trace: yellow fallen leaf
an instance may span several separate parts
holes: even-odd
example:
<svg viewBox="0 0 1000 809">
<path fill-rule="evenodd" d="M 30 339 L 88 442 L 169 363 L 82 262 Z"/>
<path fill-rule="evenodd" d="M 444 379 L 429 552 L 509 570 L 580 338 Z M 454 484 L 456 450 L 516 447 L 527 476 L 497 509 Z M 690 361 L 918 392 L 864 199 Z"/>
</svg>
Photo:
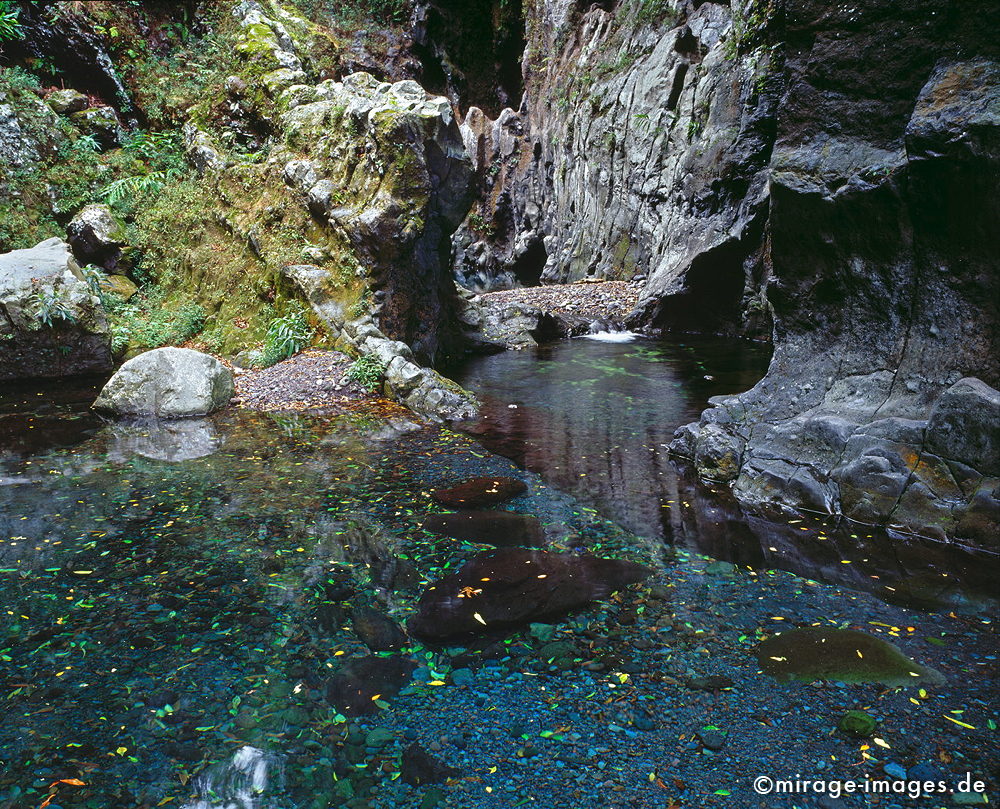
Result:
<svg viewBox="0 0 1000 809">
<path fill-rule="evenodd" d="M 952 718 L 944 714 L 944 718 L 964 728 L 971 729 L 977 729 L 971 725 L 966 723 Z"/>
<path fill-rule="evenodd" d="M 447 684 L 443 681 L 439 680 L 433 680 L 428 683 L 428 684 L 432 686 L 443 686 Z"/>
<path fill-rule="evenodd" d="M 875 744 L 882 747 L 887 749 L 891 749 L 889 744 L 884 740 L 880 738 L 875 737 L 873 740 Z"/>
<path fill-rule="evenodd" d="M 486 623 L 482 616 L 477 612 L 478 613 L 473 613 L 473 616 L 475 620 L 476 620 L 485 626 L 487 624 Z"/>
</svg>

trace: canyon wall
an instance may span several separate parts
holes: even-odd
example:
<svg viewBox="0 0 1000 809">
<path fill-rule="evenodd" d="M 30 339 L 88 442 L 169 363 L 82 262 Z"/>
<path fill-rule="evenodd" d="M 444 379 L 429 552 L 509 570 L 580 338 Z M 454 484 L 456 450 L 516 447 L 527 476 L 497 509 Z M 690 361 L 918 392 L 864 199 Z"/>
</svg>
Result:
<svg viewBox="0 0 1000 809">
<path fill-rule="evenodd" d="M 671 445 L 705 477 L 730 482 L 739 500 L 751 508 L 785 506 L 843 515 L 923 533 L 995 546 L 1000 517 L 998 451 L 1000 416 L 998 222 L 1000 92 L 997 38 L 981 25 L 985 10 L 937 0 L 837 5 L 819 2 L 636 2 L 581 4 L 540 0 L 525 7 L 524 98 L 492 119 L 475 107 L 465 117 L 462 135 L 479 173 L 483 200 L 455 236 L 455 276 L 474 289 L 591 278 L 644 277 L 644 293 L 629 323 L 650 330 L 726 333 L 774 340 L 770 372 L 752 391 L 720 400 Z"/>
</svg>

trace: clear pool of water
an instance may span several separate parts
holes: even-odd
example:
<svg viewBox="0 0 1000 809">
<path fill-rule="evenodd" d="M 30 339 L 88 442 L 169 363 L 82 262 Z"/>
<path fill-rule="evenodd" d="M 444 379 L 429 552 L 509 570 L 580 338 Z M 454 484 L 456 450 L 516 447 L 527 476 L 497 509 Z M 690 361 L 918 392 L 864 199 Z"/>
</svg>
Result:
<svg viewBox="0 0 1000 809">
<path fill-rule="evenodd" d="M 759 346 L 655 342 L 578 341 L 475 361 L 461 377 L 487 400 L 483 421 L 467 433 L 380 415 L 263 414 L 240 411 L 171 424 L 105 422 L 87 410 L 101 381 L 6 389 L 0 407 L 0 807 L 178 806 L 193 809 L 512 807 L 770 806 L 751 791 L 751 776 L 765 766 L 778 773 L 822 765 L 839 776 L 878 769 L 894 758 L 986 773 L 995 763 L 989 691 L 996 664 L 988 563 L 971 564 L 947 553 L 821 523 L 754 523 L 711 489 L 686 481 L 662 451 L 676 426 L 696 416 L 710 395 L 744 389 L 758 377 L 766 360 Z M 528 491 L 501 508 L 539 517 L 548 550 L 633 559 L 651 568 L 646 583 L 551 622 L 435 645 L 410 637 L 402 650 L 372 654 L 360 638 L 355 611 L 368 607 L 404 627 L 425 588 L 488 548 L 423 531 L 424 516 L 442 511 L 429 492 L 474 475 L 513 475 L 528 483 Z M 777 683 L 762 672 L 753 654 L 759 640 L 785 627 L 815 625 L 856 628 L 890 641 L 943 678 L 926 692 L 869 685 Z M 373 692 L 370 714 L 345 716 L 331 696 L 331 682 L 361 660 L 375 685 L 402 657 L 414 671 L 399 694 Z M 834 730 L 844 710 L 863 707 L 878 717 L 891 754 Z M 429 782 L 412 776 L 414 743 L 450 770 Z M 705 728 L 719 727 L 729 740 L 719 752 L 704 745 Z"/>
</svg>

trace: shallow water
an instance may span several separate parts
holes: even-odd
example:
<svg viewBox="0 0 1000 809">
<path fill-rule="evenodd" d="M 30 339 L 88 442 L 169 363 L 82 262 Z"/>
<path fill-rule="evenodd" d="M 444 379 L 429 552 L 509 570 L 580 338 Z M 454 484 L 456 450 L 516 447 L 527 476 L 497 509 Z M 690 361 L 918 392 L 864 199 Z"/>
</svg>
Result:
<svg viewBox="0 0 1000 809">
<path fill-rule="evenodd" d="M 752 387 L 765 373 L 771 352 L 762 344 L 719 338 L 653 340 L 629 333 L 632 339 L 626 343 L 578 339 L 478 358 L 457 369 L 456 379 L 480 395 L 484 403 L 481 419 L 467 430 L 491 450 L 540 475 L 548 483 L 583 500 L 639 536 L 655 539 L 739 564 L 785 569 L 812 578 L 876 592 L 883 598 L 904 604 L 976 610 L 980 601 L 996 598 L 996 558 L 916 537 L 889 537 L 884 531 L 822 515 L 793 515 L 777 520 L 743 511 L 723 486 L 702 483 L 670 459 L 667 448 L 677 427 L 696 420 L 712 396 L 738 393 Z"/>
<path fill-rule="evenodd" d="M 757 527 L 717 505 L 718 494 L 685 485 L 661 452 L 652 452 L 711 395 L 751 385 L 763 359 L 724 349 L 639 342 L 626 345 L 574 340 L 539 353 L 502 355 L 472 367 L 466 379 L 493 398 L 487 415 L 522 431 L 479 435 L 487 447 L 512 434 L 523 448 L 514 463 L 458 432 L 378 417 L 235 413 L 170 424 L 104 423 L 85 411 L 98 383 L 5 391 L 0 398 L 0 682 L 0 807 L 85 807 L 174 805 L 201 809 L 317 807 L 554 807 L 771 806 L 750 791 L 751 777 L 764 767 L 781 776 L 820 768 L 844 777 L 894 761 L 987 773 L 997 764 L 989 698 L 996 662 L 992 614 L 962 572 L 916 550 L 896 564 L 892 586 L 865 574 L 865 546 L 851 565 L 842 565 L 834 532 L 813 526 Z M 483 546 L 420 529 L 427 515 L 442 512 L 429 491 L 477 475 L 515 475 L 530 488 L 503 508 L 538 517 L 548 548 L 642 561 L 654 571 L 649 581 L 554 622 L 437 647 L 409 639 L 403 650 L 372 657 L 350 612 L 367 606 L 405 625 L 425 586 L 485 550 Z M 760 672 L 754 653 L 758 640 L 784 628 L 818 623 L 886 637 L 917 662 L 941 672 L 947 684 L 924 692 L 871 685 L 777 683 Z M 891 754 L 833 731 L 843 711 L 863 707 L 876 716 Z M 447 783 L 410 785 L 405 752 L 414 742 L 454 771 Z M 333 683 L 351 667 L 364 673 L 368 716 L 343 716 Z M 929 578 L 918 594 L 934 612 L 886 603 L 921 573 Z M 699 737 L 714 726 L 730 740 L 716 753 Z M 711 561 L 697 552 L 706 546 L 740 562 L 737 566 Z M 774 570 L 793 557 L 808 578 Z M 671 479 L 673 504 L 648 482 Z M 392 681 L 416 668 L 397 696 Z"/>
</svg>

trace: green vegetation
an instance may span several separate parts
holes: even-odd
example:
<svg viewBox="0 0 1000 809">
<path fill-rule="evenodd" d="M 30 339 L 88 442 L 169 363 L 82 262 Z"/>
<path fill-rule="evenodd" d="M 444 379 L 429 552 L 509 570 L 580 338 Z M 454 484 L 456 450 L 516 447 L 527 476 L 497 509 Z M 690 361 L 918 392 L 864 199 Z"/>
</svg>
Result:
<svg viewBox="0 0 1000 809">
<path fill-rule="evenodd" d="M 640 23 L 656 23 L 661 22 L 672 9 L 672 4 L 671 0 L 639 0 L 636 9 L 636 20 Z"/>
<path fill-rule="evenodd" d="M 143 350 L 168 345 L 177 345 L 188 341 L 200 332 L 205 322 L 205 310 L 198 304 L 188 301 L 173 309 L 164 308 L 162 294 L 157 290 L 150 292 L 144 291 L 127 303 L 116 295 L 107 295 L 105 304 L 112 336 L 112 349 L 116 354 L 129 350 Z"/>
<path fill-rule="evenodd" d="M 304 312 L 300 305 L 294 305 L 285 316 L 273 319 L 267 329 L 262 358 L 262 363 L 266 368 L 292 356 L 300 351 L 310 343 L 314 335 L 313 329 L 309 326 Z"/>
<path fill-rule="evenodd" d="M 742 10 L 733 5 L 732 28 L 724 44 L 724 54 L 727 59 L 733 59 L 765 43 L 770 26 L 777 14 L 776 0 L 749 0 Z"/>
<path fill-rule="evenodd" d="M 374 392 L 379 388 L 384 377 L 386 367 L 382 361 L 373 355 L 363 355 L 353 362 L 346 372 L 346 378 L 356 383 L 367 391 Z"/>
<path fill-rule="evenodd" d="M 50 328 L 55 327 L 58 322 L 73 323 L 75 319 L 71 308 L 67 301 L 61 288 L 39 288 L 32 293 L 31 301 L 35 309 L 35 316 L 40 325 Z"/>
<path fill-rule="evenodd" d="M 23 30 L 19 20 L 19 8 L 10 0 L 2 0 L 0 3 L 0 41 L 19 39 L 23 36 Z"/>
<path fill-rule="evenodd" d="M 410 13 L 410 3 L 406 0 L 292 0 L 293 4 L 312 20 L 321 20 L 325 17 L 340 25 L 355 24 L 365 21 L 372 21 L 382 24 L 398 24 L 406 21 Z"/>
</svg>

